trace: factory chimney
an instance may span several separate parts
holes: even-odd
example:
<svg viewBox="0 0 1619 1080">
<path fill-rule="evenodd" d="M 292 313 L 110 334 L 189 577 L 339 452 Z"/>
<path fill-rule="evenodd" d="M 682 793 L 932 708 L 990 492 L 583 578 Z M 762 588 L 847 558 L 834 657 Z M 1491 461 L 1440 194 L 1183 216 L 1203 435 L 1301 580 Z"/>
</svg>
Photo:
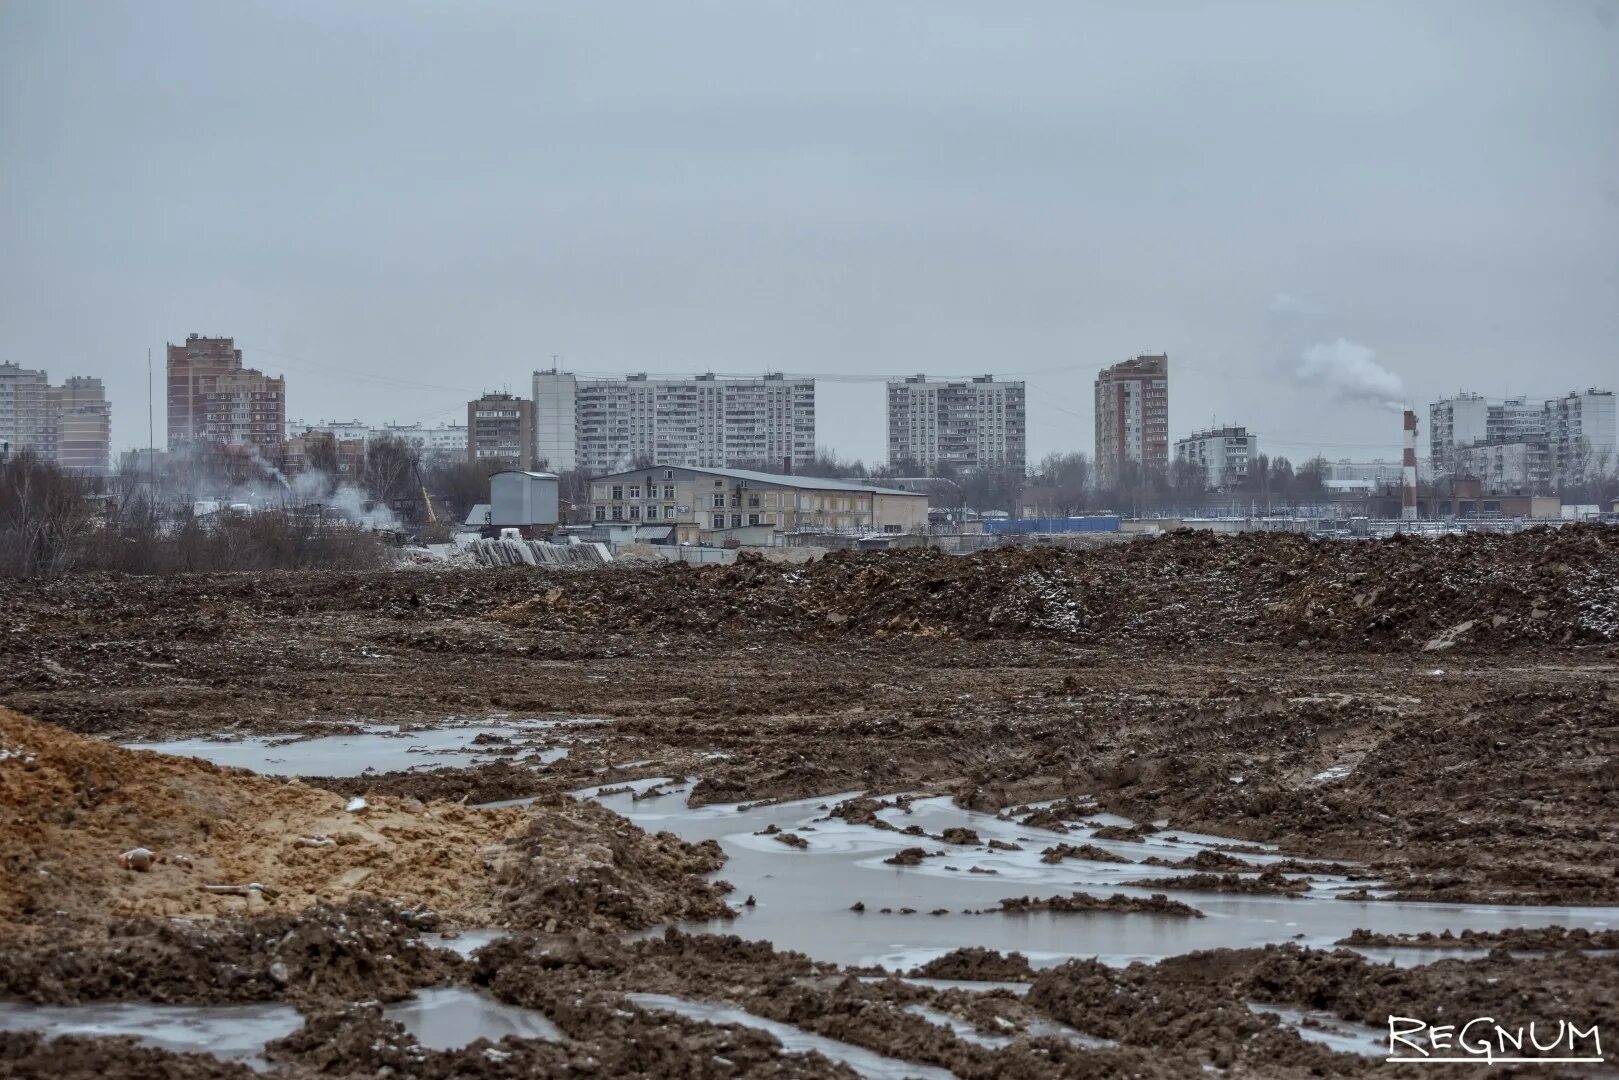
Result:
<svg viewBox="0 0 1619 1080">
<path fill-rule="evenodd" d="M 1404 433 L 1404 446 L 1402 462 L 1402 504 L 1401 519 L 1412 521 L 1417 520 L 1417 461 L 1416 457 L 1417 417 L 1415 411 L 1407 410 L 1403 413 Z"/>
</svg>

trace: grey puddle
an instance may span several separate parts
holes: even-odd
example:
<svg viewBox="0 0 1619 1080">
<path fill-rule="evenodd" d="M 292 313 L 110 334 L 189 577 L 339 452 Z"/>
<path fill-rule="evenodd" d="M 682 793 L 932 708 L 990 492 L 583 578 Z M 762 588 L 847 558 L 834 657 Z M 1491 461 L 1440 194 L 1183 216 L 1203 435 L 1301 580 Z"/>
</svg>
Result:
<svg viewBox="0 0 1619 1080">
<path fill-rule="evenodd" d="M 1084 892 L 1144 896 L 1153 891 L 1119 885 L 1126 878 L 1173 876 L 1177 871 L 1134 865 L 1150 854 L 1179 859 L 1225 839 L 1173 830 L 1138 842 L 1102 840 L 1078 822 L 1064 835 L 957 808 L 942 797 L 915 800 L 910 814 L 891 808 L 880 815 L 898 828 L 916 824 L 934 835 L 954 826 L 977 830 L 980 845 L 952 845 L 822 818 L 843 795 L 747 808 L 730 805 L 689 808 L 682 792 L 636 801 L 631 792 L 601 796 L 591 787 L 580 792 L 650 831 L 668 830 L 689 841 L 718 840 L 729 859 L 717 876 L 736 886 L 735 905 L 750 894 L 756 902 L 735 919 L 682 924 L 687 931 L 733 933 L 846 965 L 878 964 L 903 971 L 966 944 L 1022 953 L 1038 968 L 1073 957 L 1094 957 L 1113 965 L 1155 960 L 1197 949 L 1288 942 L 1326 948 L 1358 927 L 1387 933 L 1552 925 L 1604 929 L 1619 921 L 1615 908 L 1519 907 L 1336 900 L 1335 894 L 1360 884 L 1322 875 L 1304 898 L 1242 896 L 1163 890 L 1205 912 L 1206 919 L 1111 913 L 962 914 L 962 909 L 993 908 L 1002 897 Z M 496 756 L 472 742 L 480 733 L 518 738 L 593 722 L 515 721 L 405 733 L 385 729 L 292 742 L 262 739 L 134 744 L 134 748 L 186 755 L 266 773 L 329 775 L 476 763 Z M 0 1003 L 0 1029 L 37 1028 L 52 1034 L 134 1034 L 151 1045 L 206 1052 L 260 1066 L 263 1044 L 297 1029 L 302 1017 L 287 1006 L 164 1006 L 125 1003 L 49 1008 Z M 462 988 L 438 988 L 387 1008 L 425 1047 L 454 1049 L 481 1037 L 557 1038 L 561 1034 L 546 1017 Z M 819 1051 L 869 1078 L 950 1076 L 945 1070 L 903 1062 L 723 1005 L 650 994 L 630 994 L 636 1004 L 698 1019 L 743 1024 L 771 1032 L 791 1052 Z M 1306 1038 L 1356 1053 L 1382 1052 L 1375 1032 L 1333 1018 L 1257 1004 L 1254 1011 L 1275 1013 Z M 1058 843 L 1090 843 L 1134 861 L 1128 864 L 1068 860 L 1053 866 L 1040 862 L 1040 849 Z M 1366 955 L 1407 965 L 1460 954 L 1458 950 L 1367 949 Z M 428 939 L 466 955 L 502 934 L 484 930 Z M 889 866 L 882 860 L 914 845 L 945 854 L 914 867 Z M 792 849 L 762 832 L 769 826 L 799 834 L 808 846 Z M 987 990 L 996 984 L 914 979 L 928 985 Z M 922 1008 L 916 1014 L 956 1031 L 964 1024 Z M 993 838 L 1018 844 L 1022 851 L 990 851 L 982 844 Z M 1081 1041 L 1087 1037 L 1053 1024 L 1047 1033 Z M 1128 823 L 1098 813 L 1089 819 L 1099 825 Z M 641 793 L 661 782 L 650 778 L 630 785 Z M 541 760 L 561 758 L 567 749 L 550 747 Z M 999 1038 L 972 1033 L 988 1046 Z M 1249 855 L 1258 864 L 1280 856 Z M 878 914 L 883 907 L 915 914 Z"/>
<path fill-rule="evenodd" d="M 1023 952 L 1037 968 L 1074 957 L 1094 957 L 1113 965 L 1158 959 L 1200 949 L 1290 942 L 1326 949 L 1358 927 L 1382 932 L 1487 929 L 1549 925 L 1602 929 L 1619 923 L 1619 911 L 1612 908 L 1536 907 L 1340 900 L 1336 894 L 1360 884 L 1317 874 L 1315 888 L 1304 898 L 1249 896 L 1125 887 L 1118 883 L 1129 878 L 1178 874 L 1159 867 L 1071 860 L 1053 866 L 1040 862 L 1040 850 L 1057 843 L 1089 843 L 1137 862 L 1150 855 L 1179 859 L 1225 839 L 1173 830 L 1136 842 L 1096 839 L 1093 830 L 1075 822 L 1069 834 L 1059 834 L 956 808 L 945 796 L 916 800 L 911 815 L 897 809 L 883 810 L 880 817 L 900 828 L 915 824 L 936 835 L 951 827 L 973 828 L 981 838 L 1019 843 L 1024 850 L 1007 852 L 947 844 L 822 817 L 841 795 L 738 810 L 735 805 L 688 808 L 681 793 L 637 801 L 627 792 L 597 797 L 597 801 L 650 831 L 668 830 L 689 841 L 717 840 L 729 859 L 716 876 L 734 884 L 733 907 L 751 894 L 756 900 L 735 919 L 682 924 L 689 931 L 731 933 L 847 965 L 879 964 L 903 971 L 964 945 Z M 1092 913 L 962 914 L 962 909 L 994 908 L 1002 897 L 1059 895 L 1074 891 L 1144 896 L 1160 890 L 1205 912 L 1205 919 L 1146 914 Z M 882 860 L 913 845 L 946 853 L 910 868 L 887 865 Z M 802 837 L 808 847 L 794 849 L 761 832 L 771 825 Z M 1097 813 L 1088 820 L 1119 825 L 1122 820 Z M 914 908 L 915 915 L 878 914 L 883 909 Z M 1279 855 L 1242 856 L 1262 864 Z M 634 782 L 637 791 L 657 784 L 652 779 Z M 860 914 L 849 909 L 857 900 L 866 906 Z"/>
<path fill-rule="evenodd" d="M 500 723 L 483 722 L 423 731 L 405 731 L 396 726 L 373 726 L 360 733 L 301 739 L 257 736 L 235 739 L 193 739 L 125 744 L 126 748 L 204 759 L 218 765 L 248 769 L 260 774 L 310 776 L 345 776 L 366 773 L 474 765 L 499 760 L 519 760 L 527 757 L 522 740 L 600 723 L 592 720 L 518 720 Z M 551 746 L 538 751 L 538 762 L 545 763 L 566 757 L 567 748 Z M 484 745 L 473 742 L 481 735 L 500 737 L 514 742 Z M 515 743 L 517 755 L 499 753 Z"/>
<path fill-rule="evenodd" d="M 0 1031 L 37 1030 L 52 1038 L 69 1035 L 92 1036 L 135 1036 L 142 1044 L 178 1052 L 208 1053 L 227 1060 L 240 1061 L 261 1070 L 267 1067 L 261 1056 L 266 1043 L 286 1036 L 303 1026 L 303 1016 L 290 1006 L 270 1004 L 193 1006 L 138 1003 L 96 1003 L 74 1006 L 38 1006 L 0 1001 Z"/>
</svg>

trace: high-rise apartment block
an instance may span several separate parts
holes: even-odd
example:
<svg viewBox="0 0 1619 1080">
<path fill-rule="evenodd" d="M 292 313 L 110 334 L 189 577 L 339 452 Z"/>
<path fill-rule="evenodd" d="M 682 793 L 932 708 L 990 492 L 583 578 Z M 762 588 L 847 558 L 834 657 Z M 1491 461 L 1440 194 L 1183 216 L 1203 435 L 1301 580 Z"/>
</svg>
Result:
<svg viewBox="0 0 1619 1080">
<path fill-rule="evenodd" d="M 1134 462 L 1150 472 L 1167 470 L 1169 454 L 1167 354 L 1144 354 L 1100 370 L 1095 383 L 1095 462 L 1099 483 L 1105 488 L 1119 482 L 1125 462 Z"/>
<path fill-rule="evenodd" d="M 1592 389 L 1549 400 L 1520 397 L 1489 400 L 1478 394 L 1463 393 L 1430 404 L 1430 458 L 1435 475 L 1479 478 L 1491 492 L 1530 494 L 1550 487 L 1580 482 L 1591 467 L 1612 467 L 1619 452 L 1615 435 L 1615 397 L 1612 391 Z"/>
<path fill-rule="evenodd" d="M 68 377 L 60 388 L 53 388 L 59 417 L 57 440 L 57 462 L 63 469 L 102 476 L 111 470 L 110 434 L 110 405 L 106 399 L 103 383 L 98 377 Z"/>
<path fill-rule="evenodd" d="M 1205 487 L 1211 490 L 1228 490 L 1240 486 L 1247 478 L 1251 464 L 1258 456 L 1257 437 L 1240 426 L 1226 426 L 1220 428 L 1197 432 L 1176 441 L 1174 459 L 1197 467 L 1202 473 Z"/>
<path fill-rule="evenodd" d="M 167 345 L 167 408 L 169 449 L 174 450 L 198 443 L 231 444 L 278 450 L 285 435 L 285 380 L 243 366 L 242 351 L 236 348 L 232 338 L 207 338 L 191 333 L 183 345 Z"/>
<path fill-rule="evenodd" d="M 43 459 L 54 461 L 56 456 L 57 420 L 51 405 L 51 390 L 47 373 L 42 370 L 21 368 L 17 363 L 2 363 L 0 367 L 0 443 L 8 444 L 10 454 L 29 452 Z"/>
<path fill-rule="evenodd" d="M 1614 392 L 1592 389 L 1582 392 L 1572 392 L 1565 396 L 1545 402 L 1546 423 L 1553 468 L 1561 483 L 1579 483 L 1593 469 L 1613 470 L 1619 462 L 1619 443 L 1616 439 L 1616 409 Z"/>
<path fill-rule="evenodd" d="M 1023 382 L 997 382 L 990 374 L 963 381 L 932 379 L 920 375 L 887 383 L 888 423 L 888 462 L 894 468 L 918 468 L 932 476 L 942 467 L 965 472 L 994 468 L 1013 468 L 1022 473 L 1026 463 L 1026 391 Z"/>
<path fill-rule="evenodd" d="M 770 374 L 755 378 L 732 378 L 707 374 L 687 378 L 634 375 L 621 379 L 584 378 L 554 369 L 534 372 L 534 455 L 553 471 L 583 468 L 598 473 L 624 469 L 640 462 L 692 468 L 759 467 L 775 469 L 807 463 L 815 454 L 815 381 Z"/>
<path fill-rule="evenodd" d="M 534 464 L 533 402 L 505 393 L 487 393 L 482 398 L 468 403 L 467 442 L 467 461 L 474 462 L 495 460 L 511 462 L 518 469 L 532 469 Z"/>
<path fill-rule="evenodd" d="M 67 378 L 61 386 L 51 386 L 46 371 L 22 368 L 16 363 L 0 364 L 0 441 L 10 453 L 28 452 L 71 471 L 100 475 L 110 471 L 110 408 L 100 379 L 76 376 Z"/>
</svg>

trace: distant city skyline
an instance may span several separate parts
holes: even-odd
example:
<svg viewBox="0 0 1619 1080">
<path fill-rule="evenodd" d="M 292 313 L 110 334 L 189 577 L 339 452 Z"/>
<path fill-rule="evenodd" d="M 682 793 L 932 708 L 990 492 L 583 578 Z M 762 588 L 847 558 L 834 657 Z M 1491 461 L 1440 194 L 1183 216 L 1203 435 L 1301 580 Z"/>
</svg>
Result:
<svg viewBox="0 0 1619 1080">
<path fill-rule="evenodd" d="M 399 423 L 451 419 L 486 388 L 524 393 L 535 367 L 609 373 L 782 372 L 823 377 L 996 376 L 1028 383 L 1027 459 L 1091 447 L 1095 370 L 1141 352 L 1175 357 L 1172 433 L 1242 423 L 1270 454 L 1398 457 L 1398 416 L 1306 363 L 1325 349 L 1380 369 L 1416 409 L 1458 389 L 1552 397 L 1611 382 L 1619 361 L 1619 95 L 1619 5 L 1608 2 L 1483 6 L 1461 0 L 1310 5 L 1238 0 L 1219 5 L 937 3 L 571 7 L 492 3 L 471 20 L 460 9 L 376 3 L 261 7 L 190 2 L 67 5 L 23 1 L 0 8 L 0 360 L 100 377 L 113 404 L 114 448 L 145 445 L 145 354 L 190 332 L 234 335 L 253 367 L 287 376 L 289 415 L 360 411 Z M 819 443 L 869 463 L 886 458 L 883 393 L 874 386 L 821 382 L 816 401 Z"/>
</svg>

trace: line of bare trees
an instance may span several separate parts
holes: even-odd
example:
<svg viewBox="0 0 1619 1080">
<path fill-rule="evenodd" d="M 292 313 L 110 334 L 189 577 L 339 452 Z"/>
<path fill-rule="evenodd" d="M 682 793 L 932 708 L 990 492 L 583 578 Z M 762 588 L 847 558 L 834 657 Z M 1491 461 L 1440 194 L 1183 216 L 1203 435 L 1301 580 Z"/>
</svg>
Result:
<svg viewBox="0 0 1619 1080">
<path fill-rule="evenodd" d="M 379 538 L 324 515 L 285 510 L 195 515 L 189 502 L 161 508 L 138 477 L 89 478 L 65 472 L 56 465 L 24 452 L 0 463 L 0 576 L 29 578 L 95 571 L 140 574 L 288 569 L 358 569 L 384 565 L 389 555 Z"/>
</svg>

